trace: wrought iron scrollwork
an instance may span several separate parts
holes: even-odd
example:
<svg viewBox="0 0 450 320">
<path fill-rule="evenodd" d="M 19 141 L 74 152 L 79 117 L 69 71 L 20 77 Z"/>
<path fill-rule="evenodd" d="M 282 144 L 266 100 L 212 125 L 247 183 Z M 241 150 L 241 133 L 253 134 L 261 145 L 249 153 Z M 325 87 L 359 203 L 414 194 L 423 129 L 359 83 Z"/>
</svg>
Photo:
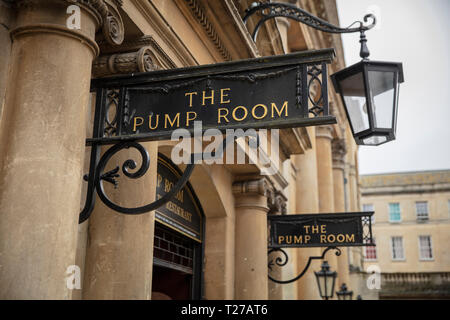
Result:
<svg viewBox="0 0 450 320">
<path fill-rule="evenodd" d="M 124 141 L 116 144 L 111 147 L 100 157 L 100 145 L 96 144 L 92 145 L 91 153 L 90 170 L 89 174 L 85 175 L 84 179 L 88 181 L 88 187 L 85 205 L 80 214 L 79 223 L 86 221 L 90 216 L 94 207 L 96 192 L 103 203 L 110 208 L 120 213 L 132 215 L 141 214 L 152 211 L 162 206 L 172 199 L 180 190 L 184 188 L 190 177 L 197 161 L 201 159 L 208 159 L 203 155 L 191 154 L 191 158 L 180 178 L 170 191 L 157 200 L 149 204 L 138 207 L 124 207 L 114 203 L 107 195 L 103 183 L 104 181 L 118 187 L 118 182 L 120 167 L 118 166 L 108 172 L 103 172 L 111 158 L 122 150 L 132 148 L 136 149 L 139 153 L 141 157 L 141 166 L 134 172 L 129 171 L 137 169 L 137 164 L 135 160 L 129 159 L 123 162 L 121 172 L 127 177 L 131 179 L 138 179 L 145 175 L 149 168 L 150 164 L 150 159 L 147 150 L 139 143 L 135 141 Z M 216 158 L 222 157 L 226 148 L 239 137 L 233 136 L 234 139 L 226 139 L 222 142 L 222 146 L 216 152 L 212 152 L 211 157 Z M 259 148 L 260 144 L 259 135 L 255 135 L 256 142 L 249 143 L 249 147 Z"/>
<path fill-rule="evenodd" d="M 330 33 L 345 33 L 362 32 L 370 29 L 374 27 L 376 23 L 376 19 L 374 15 L 370 14 L 365 15 L 363 19 L 365 23 L 371 20 L 371 23 L 366 25 L 361 21 L 356 21 L 348 27 L 344 28 L 339 27 L 332 24 L 311 14 L 308 12 L 292 4 L 286 3 L 254 2 L 247 11 L 243 19 L 244 23 L 248 22 L 249 17 L 259 12 L 261 16 L 261 18 L 254 28 L 252 35 L 253 40 L 255 41 L 260 27 L 268 20 L 278 17 L 284 17 L 301 22 L 313 28 Z M 351 27 L 356 24 L 360 25 L 356 27 Z"/>
<path fill-rule="evenodd" d="M 372 14 L 368 14 L 363 17 L 363 21 L 356 21 L 346 28 L 339 27 L 319 18 L 304 10 L 290 3 L 264 2 L 254 2 L 246 11 L 243 21 L 245 25 L 249 18 L 254 14 L 259 13 L 261 17 L 259 21 L 256 24 L 252 33 L 252 38 L 255 43 L 260 27 L 267 21 L 279 17 L 284 17 L 298 21 L 318 30 L 329 33 L 349 33 L 360 32 L 360 41 L 361 45 L 360 54 L 361 58 L 367 59 L 369 55 L 369 51 L 366 44 L 367 40 L 364 32 L 371 29 L 376 25 L 376 17 Z M 352 27 L 357 24 L 359 26 Z"/>
<path fill-rule="evenodd" d="M 323 252 L 321 256 L 313 256 L 309 257 L 307 263 L 301 273 L 295 277 L 291 279 L 287 280 L 281 280 L 275 279 L 269 274 L 268 276 L 271 281 L 281 284 L 286 284 L 291 283 L 301 278 L 308 270 L 312 260 L 320 259 L 324 259 L 326 253 L 330 250 L 336 250 L 336 256 L 341 256 L 341 250 L 337 247 L 331 246 L 326 248 Z M 274 261 L 274 259 L 269 260 L 268 267 L 271 271 L 274 264 L 280 267 L 285 266 L 288 262 L 289 258 L 287 252 L 280 248 L 273 248 L 268 251 L 268 255 L 269 255 L 275 252 L 281 252 L 283 255 L 283 257 L 276 257 Z"/>
</svg>

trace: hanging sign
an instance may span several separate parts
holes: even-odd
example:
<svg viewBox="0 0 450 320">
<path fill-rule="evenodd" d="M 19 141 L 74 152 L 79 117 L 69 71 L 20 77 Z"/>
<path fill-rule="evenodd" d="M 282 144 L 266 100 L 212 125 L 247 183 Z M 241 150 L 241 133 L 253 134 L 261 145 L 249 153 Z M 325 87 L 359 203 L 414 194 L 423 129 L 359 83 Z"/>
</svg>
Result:
<svg viewBox="0 0 450 320">
<path fill-rule="evenodd" d="M 373 212 L 353 213 L 319 214 L 276 215 L 269 215 L 268 218 L 270 231 L 269 248 L 306 247 L 354 246 L 362 246 L 373 245 L 371 223 L 371 218 Z"/>
<path fill-rule="evenodd" d="M 155 211 L 155 219 L 166 226 L 198 242 L 202 242 L 202 231 L 203 221 L 202 212 L 200 206 L 193 190 L 189 184 L 181 190 L 169 201 Z M 167 193 L 176 183 L 180 179 L 181 173 L 179 169 L 167 158 L 160 154 L 158 157 L 157 178 L 156 198 L 159 199 Z"/>
<path fill-rule="evenodd" d="M 128 139 L 144 141 L 166 139 L 170 139 L 174 130 L 183 128 L 193 133 L 194 121 L 201 121 L 203 131 L 210 129 L 217 129 L 223 132 L 227 129 L 260 129 L 287 128 L 337 123 L 335 117 L 328 113 L 327 64 L 331 62 L 334 56 L 334 49 L 318 50 L 192 67 L 159 71 L 92 80 L 92 89 L 97 91 L 97 105 L 101 111 L 101 135 L 87 140 L 88 144 L 96 143 L 105 144 Z"/>
</svg>

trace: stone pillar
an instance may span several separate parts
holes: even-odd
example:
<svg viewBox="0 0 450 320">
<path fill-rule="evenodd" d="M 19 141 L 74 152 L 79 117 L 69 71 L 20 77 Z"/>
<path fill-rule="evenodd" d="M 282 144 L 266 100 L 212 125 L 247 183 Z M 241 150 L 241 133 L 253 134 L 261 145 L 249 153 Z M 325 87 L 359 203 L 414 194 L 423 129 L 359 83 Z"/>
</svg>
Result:
<svg viewBox="0 0 450 320">
<path fill-rule="evenodd" d="M 10 33 L 13 40 L 11 51 L 10 72 L 0 131 L 0 299 L 71 299 L 71 293 L 66 284 L 66 269 L 75 263 L 75 258 L 83 159 L 85 148 L 85 130 L 92 61 L 98 53 L 98 48 L 94 40 L 96 30 L 101 20 L 101 15 L 95 8 L 81 5 L 81 31 L 66 28 L 67 6 L 74 1 L 18 1 L 15 27 Z"/>
<path fill-rule="evenodd" d="M 86 247 L 86 255 L 84 285 L 82 299 L 151 299 L 152 284 L 153 251 L 154 229 L 154 211 L 140 215 L 124 215 L 116 212 L 105 206 L 98 200 L 89 222 L 88 236 L 89 240 Z M 122 175 L 119 187 L 115 190 L 109 184 L 107 191 L 115 203 L 125 207 L 138 207 L 155 201 L 158 142 L 144 142 L 143 144 L 150 156 L 150 166 L 146 174 L 138 180 L 127 179 Z M 143 46 L 138 51 L 101 56 L 93 63 L 93 75 L 97 77 L 108 76 L 120 73 L 146 72 L 162 68 L 154 63 L 151 58 L 152 50 L 149 46 Z M 137 159 L 141 158 L 135 150 L 123 150 L 115 159 L 105 171 L 110 170 L 117 166 L 121 167 L 127 159 Z"/>
<path fill-rule="evenodd" d="M 132 299 L 151 300 L 153 256 L 154 224 L 154 212 L 137 215 L 129 215 L 121 214 L 107 207 L 97 197 L 96 206 L 89 220 L 88 235 L 88 240 L 86 248 L 85 269 L 82 299 Z M 128 179 L 122 174 L 118 180 L 119 182 L 117 189 L 105 182 L 106 193 L 113 202 L 125 207 L 138 207 L 155 201 L 156 187 L 157 159 L 157 143 L 141 143 L 146 149 L 150 158 L 150 167 L 144 176 L 136 180 Z M 105 172 L 123 164 L 128 159 L 133 159 L 139 164 L 141 159 L 136 150 L 122 150 L 109 165 Z"/>
<path fill-rule="evenodd" d="M 332 151 L 331 147 L 332 133 L 332 126 L 318 126 L 316 129 L 316 145 L 317 167 L 319 198 L 319 213 L 334 213 L 334 188 L 332 164 Z M 337 258 L 332 250 L 325 258 L 329 263 L 332 270 L 337 271 Z"/>
<path fill-rule="evenodd" d="M 1 122 L 5 90 L 8 82 L 9 69 L 9 65 L 11 49 L 12 41 L 11 43 L 10 31 L 13 20 L 12 14 L 13 14 L 12 6 L 6 2 L 0 1 L 0 120 Z"/>
<path fill-rule="evenodd" d="M 346 149 L 345 140 L 341 139 L 334 139 L 332 143 L 333 171 L 334 193 L 334 208 L 335 212 L 345 212 L 345 198 L 344 185 L 345 161 Z M 348 248 L 343 247 L 341 256 L 337 257 L 338 271 L 338 283 L 335 285 L 339 287 L 344 283 L 348 284 L 349 282 Z"/>
<path fill-rule="evenodd" d="M 267 239 L 268 235 L 267 224 L 267 214 L 268 210 L 267 201 L 267 183 L 263 178 L 256 180 L 234 182 L 233 187 L 233 192 L 235 199 L 235 234 L 236 238 L 235 245 L 235 299 L 242 300 L 263 300 L 268 299 L 268 276 Z"/>
<path fill-rule="evenodd" d="M 308 150 L 307 149 L 304 154 L 292 156 L 297 166 L 296 190 L 297 199 L 296 204 L 296 213 L 319 213 L 319 204 L 317 166 L 315 131 L 315 127 L 308 127 L 307 130 L 311 140 L 312 148 Z M 319 293 L 314 273 L 312 272 L 320 270 L 321 261 L 313 260 L 309 269 L 302 278 L 297 281 L 298 291 L 298 299 L 302 300 L 321 299 Z M 321 248 L 302 248 L 297 250 L 297 264 L 298 268 L 297 275 L 303 270 L 310 256 L 320 256 L 321 252 Z"/>
</svg>

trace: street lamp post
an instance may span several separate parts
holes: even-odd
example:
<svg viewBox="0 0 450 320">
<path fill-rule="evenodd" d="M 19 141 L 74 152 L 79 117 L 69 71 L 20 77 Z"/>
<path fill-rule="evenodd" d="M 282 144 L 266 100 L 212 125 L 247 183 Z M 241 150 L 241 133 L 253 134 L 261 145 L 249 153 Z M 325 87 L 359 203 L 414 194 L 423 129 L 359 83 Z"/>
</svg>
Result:
<svg viewBox="0 0 450 320">
<path fill-rule="evenodd" d="M 354 291 L 348 291 L 347 287 L 345 283 L 344 282 L 341 286 L 340 291 L 336 291 L 336 294 L 338 298 L 338 300 L 352 300 L 353 292 Z"/>
<path fill-rule="evenodd" d="M 333 297 L 334 288 L 335 284 L 335 280 L 337 276 L 337 271 L 330 271 L 330 266 L 327 261 L 323 261 L 320 271 L 313 273 L 315 274 L 319 289 L 319 293 L 322 299 L 327 300 Z"/>
</svg>

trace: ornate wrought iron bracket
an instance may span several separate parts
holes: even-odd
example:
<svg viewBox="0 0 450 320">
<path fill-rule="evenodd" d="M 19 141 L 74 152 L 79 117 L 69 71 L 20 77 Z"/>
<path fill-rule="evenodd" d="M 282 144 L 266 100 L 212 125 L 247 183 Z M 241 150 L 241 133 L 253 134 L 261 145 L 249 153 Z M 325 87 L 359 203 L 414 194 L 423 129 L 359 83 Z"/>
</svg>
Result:
<svg viewBox="0 0 450 320">
<path fill-rule="evenodd" d="M 129 178 L 133 179 L 137 179 L 143 176 L 148 171 L 150 164 L 150 159 L 147 150 L 141 144 L 134 140 L 125 140 L 115 144 L 111 147 L 100 157 L 101 149 L 101 142 L 91 142 L 91 149 L 89 173 L 84 176 L 84 180 L 88 181 L 87 193 L 84 207 L 80 214 L 79 219 L 80 224 L 87 220 L 90 216 L 94 208 L 95 202 L 95 193 L 97 193 L 102 202 L 107 206 L 112 209 L 123 214 L 135 215 L 152 211 L 162 206 L 172 199 L 180 190 L 184 188 L 190 177 L 194 169 L 196 162 L 201 159 L 206 160 L 206 154 L 191 154 L 191 158 L 178 182 L 174 185 L 172 189 L 159 199 L 149 204 L 143 206 L 130 208 L 121 206 L 115 203 L 107 196 L 104 186 L 104 181 L 113 184 L 117 189 L 120 167 L 118 166 L 109 171 L 104 172 L 108 162 L 113 156 L 122 150 L 132 148 L 136 149 L 139 153 L 141 157 L 141 166 L 134 173 L 129 170 L 134 170 L 138 167 L 136 161 L 129 159 L 122 164 L 122 173 Z M 108 104 L 104 103 L 102 97 L 104 90 L 100 94 L 100 98 L 97 103 L 94 124 L 94 137 L 108 135 L 116 130 L 117 122 L 116 116 L 111 120 L 107 115 L 110 104 L 117 107 L 119 101 L 113 91 L 110 91 L 107 96 Z M 211 152 L 211 158 L 221 158 L 229 144 L 233 143 L 238 136 L 233 136 L 234 140 L 226 139 L 222 142 L 222 147 L 216 152 Z M 250 147 L 258 148 L 260 144 L 259 135 L 255 135 L 256 143 L 249 143 Z"/>
<path fill-rule="evenodd" d="M 294 282 L 301 278 L 305 274 L 309 268 L 312 261 L 318 259 L 323 259 L 328 251 L 332 249 L 336 251 L 336 256 L 341 256 L 341 250 L 337 247 L 331 246 L 326 248 L 323 252 L 321 256 L 313 256 L 309 257 L 308 261 L 301 273 L 295 277 L 289 280 L 279 280 L 275 279 L 269 275 L 268 276 L 271 281 L 281 284 L 286 284 Z M 269 260 L 268 267 L 271 271 L 274 264 L 280 267 L 282 267 L 286 265 L 288 261 L 288 254 L 281 248 L 273 248 L 268 251 L 268 255 L 275 252 L 281 252 L 285 257 L 276 257 L 274 262 L 274 259 Z"/>
<path fill-rule="evenodd" d="M 368 22 L 369 19 L 372 20 L 370 24 L 366 25 L 361 21 L 356 21 L 346 28 L 341 28 L 315 16 L 304 10 L 290 3 L 264 2 L 254 2 L 246 11 L 243 21 L 246 24 L 249 18 L 258 12 L 261 16 L 252 33 L 252 38 L 255 42 L 259 31 L 259 30 L 264 23 L 269 20 L 278 17 L 283 17 L 295 20 L 318 30 L 329 33 L 349 33 L 360 32 L 360 39 L 361 47 L 360 56 L 365 60 L 369 55 L 369 51 L 366 45 L 367 40 L 365 36 L 365 31 L 373 28 L 376 24 L 376 17 L 372 14 L 368 14 L 363 17 L 364 22 Z M 351 27 L 356 24 L 360 25 L 356 27 Z"/>
</svg>

